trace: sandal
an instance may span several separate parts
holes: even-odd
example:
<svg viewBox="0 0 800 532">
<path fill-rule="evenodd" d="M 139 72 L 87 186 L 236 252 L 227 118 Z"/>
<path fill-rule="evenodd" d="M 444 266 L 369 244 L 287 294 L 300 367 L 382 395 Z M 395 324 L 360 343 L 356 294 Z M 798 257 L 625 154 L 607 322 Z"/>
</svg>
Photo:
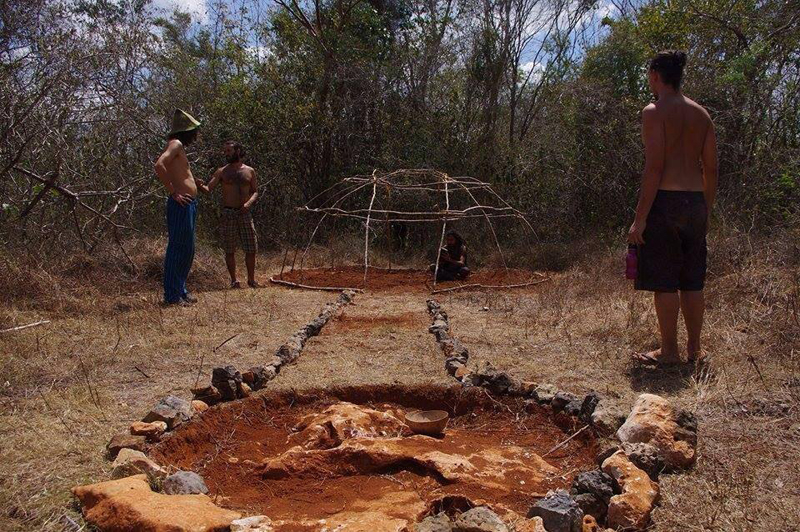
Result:
<svg viewBox="0 0 800 532">
<path fill-rule="evenodd" d="M 636 353 L 632 355 L 634 361 L 644 365 L 663 367 L 667 367 L 679 365 L 683 362 L 679 357 L 673 358 L 661 357 L 661 348 L 653 351 L 644 353 Z"/>
<path fill-rule="evenodd" d="M 248 281 L 247 284 L 250 288 L 260 288 L 260 284 L 254 280 L 252 281 Z"/>
<path fill-rule="evenodd" d="M 241 285 L 239 281 L 238 280 L 236 281 L 231 281 L 230 285 L 230 289 L 240 289 L 241 287 Z"/>
</svg>

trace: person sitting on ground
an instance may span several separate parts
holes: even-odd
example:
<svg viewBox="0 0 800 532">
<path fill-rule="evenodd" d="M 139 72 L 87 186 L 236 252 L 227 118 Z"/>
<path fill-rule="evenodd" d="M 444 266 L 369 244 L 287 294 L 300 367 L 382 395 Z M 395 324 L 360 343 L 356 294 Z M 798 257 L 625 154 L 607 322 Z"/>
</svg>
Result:
<svg viewBox="0 0 800 532">
<path fill-rule="evenodd" d="M 218 183 L 222 182 L 222 195 L 223 211 L 221 227 L 221 233 L 225 255 L 225 260 L 230 277 L 230 288 L 242 288 L 237 278 L 235 255 L 238 242 L 244 252 L 248 278 L 247 285 L 255 289 L 259 286 L 255 279 L 255 259 L 257 251 L 257 236 L 250 211 L 258 196 L 256 174 L 253 168 L 243 163 L 244 149 L 239 142 L 229 140 L 223 146 L 223 152 L 228 164 L 218 169 L 207 185 L 201 185 L 200 189 L 207 193 L 212 191 Z"/>
<path fill-rule="evenodd" d="M 449 231 L 446 235 L 446 246 L 441 249 L 440 254 L 438 271 L 436 275 L 436 281 L 465 280 L 471 273 L 467 265 L 467 248 L 464 239 L 455 231 Z M 434 264 L 429 267 L 432 272 L 436 271 L 436 265 Z"/>
</svg>

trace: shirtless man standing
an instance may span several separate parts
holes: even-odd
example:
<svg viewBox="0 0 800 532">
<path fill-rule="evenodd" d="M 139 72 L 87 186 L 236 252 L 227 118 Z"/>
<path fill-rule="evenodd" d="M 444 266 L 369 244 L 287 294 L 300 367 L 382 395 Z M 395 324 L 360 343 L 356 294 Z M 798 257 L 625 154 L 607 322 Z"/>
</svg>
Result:
<svg viewBox="0 0 800 532">
<path fill-rule="evenodd" d="M 197 301 L 186 289 L 186 281 L 193 261 L 195 246 L 195 226 L 197 211 L 197 190 L 198 184 L 190 169 L 185 148 L 196 140 L 200 123 L 185 111 L 176 108 L 166 148 L 155 163 L 155 172 L 169 193 L 166 209 L 169 240 L 166 250 L 164 265 L 164 300 L 166 304 L 188 305 Z"/>
<path fill-rule="evenodd" d="M 253 168 L 243 163 L 244 151 L 242 145 L 235 141 L 227 141 L 222 148 L 228 164 L 216 171 L 207 186 L 201 185 L 201 190 L 208 193 L 215 188 L 218 183 L 222 182 L 223 215 L 221 229 L 226 264 L 231 278 L 231 288 L 242 287 L 237 279 L 235 253 L 238 241 L 244 252 L 248 278 L 247 285 L 255 289 L 259 286 L 254 277 L 255 265 L 255 258 L 257 250 L 257 238 L 250 210 L 258 196 L 256 174 Z"/>
<path fill-rule="evenodd" d="M 649 63 L 649 86 L 658 99 L 644 109 L 642 115 L 642 132 L 646 159 L 640 196 L 627 241 L 638 246 L 638 273 L 634 288 L 654 292 L 654 301 L 661 337 L 661 348 L 635 357 L 646 364 L 668 365 L 681 363 L 677 334 L 679 311 L 683 314 L 688 336 L 687 353 L 689 363 L 702 361 L 701 334 L 704 310 L 704 288 L 707 252 L 706 239 L 709 217 L 716 195 L 718 176 L 716 143 L 714 125 L 705 109 L 681 93 L 680 88 L 686 57 L 684 52 L 667 51 L 658 53 Z"/>
</svg>

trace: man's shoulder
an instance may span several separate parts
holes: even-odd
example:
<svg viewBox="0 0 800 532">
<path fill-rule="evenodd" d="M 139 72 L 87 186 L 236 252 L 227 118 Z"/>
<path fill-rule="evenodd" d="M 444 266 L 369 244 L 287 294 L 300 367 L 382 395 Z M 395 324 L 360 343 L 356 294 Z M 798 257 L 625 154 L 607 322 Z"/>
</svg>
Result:
<svg viewBox="0 0 800 532">
<path fill-rule="evenodd" d="M 686 104 L 697 111 L 704 117 L 710 121 L 710 116 L 707 110 L 700 104 L 690 98 L 684 96 Z"/>
<path fill-rule="evenodd" d="M 656 102 L 652 102 L 646 106 L 642 109 L 642 116 L 653 116 L 657 114 L 659 110 Z"/>
</svg>

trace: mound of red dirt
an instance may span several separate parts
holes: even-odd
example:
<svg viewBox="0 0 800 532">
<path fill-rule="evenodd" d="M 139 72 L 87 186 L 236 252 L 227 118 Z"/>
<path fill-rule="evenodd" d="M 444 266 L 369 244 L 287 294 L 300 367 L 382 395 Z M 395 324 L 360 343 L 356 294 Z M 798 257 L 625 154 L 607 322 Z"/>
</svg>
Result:
<svg viewBox="0 0 800 532">
<path fill-rule="evenodd" d="M 278 531 L 312 530 L 357 524 L 365 530 L 402 530 L 452 498 L 493 505 L 524 515 L 532 504 L 550 489 L 568 488 L 575 474 L 592 468 L 597 445 L 588 433 L 546 457 L 540 457 L 566 438 L 545 409 L 510 398 L 491 399 L 478 389 L 388 386 L 309 391 L 297 396 L 294 392 L 273 392 L 211 409 L 160 443 L 151 455 L 160 463 L 201 473 L 219 505 L 246 513 L 269 515 Z M 440 408 L 450 411 L 452 418 L 443 438 L 414 435 L 402 422 L 406 410 Z"/>
<path fill-rule="evenodd" d="M 374 291 L 430 291 L 433 287 L 433 274 L 426 270 L 369 268 L 366 283 L 364 281 L 364 267 L 346 266 L 346 267 L 322 268 L 286 271 L 276 279 L 313 287 L 358 288 Z M 520 284 L 538 279 L 535 273 L 529 270 L 480 268 L 474 271 L 467 280 L 440 282 L 436 283 L 436 290 L 469 284 L 480 284 L 486 286 L 504 286 Z"/>
</svg>

